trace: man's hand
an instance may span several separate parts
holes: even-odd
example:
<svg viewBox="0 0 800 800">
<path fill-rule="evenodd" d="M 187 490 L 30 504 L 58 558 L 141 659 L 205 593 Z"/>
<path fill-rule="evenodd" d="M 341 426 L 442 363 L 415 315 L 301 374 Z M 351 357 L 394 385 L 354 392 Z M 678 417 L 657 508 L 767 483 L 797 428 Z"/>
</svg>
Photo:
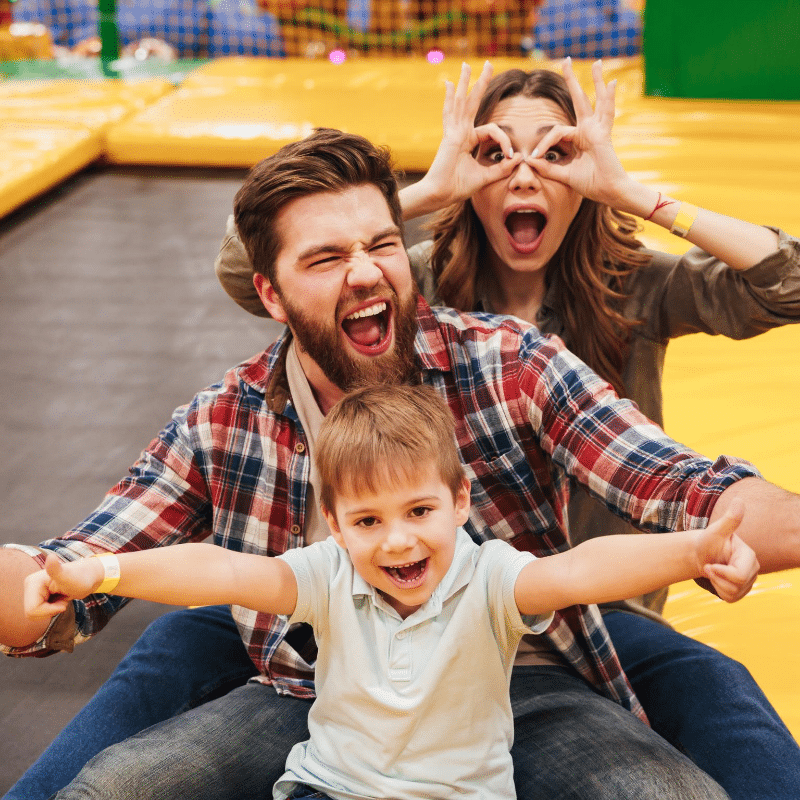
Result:
<svg viewBox="0 0 800 800">
<path fill-rule="evenodd" d="M 24 606 L 26 615 L 30 618 L 52 617 L 66 610 L 68 603 L 73 599 L 82 599 L 92 592 L 103 580 L 103 566 L 98 560 L 89 558 L 73 562 L 64 562 L 51 552 L 47 557 L 44 569 L 30 575 L 25 579 L 24 594 Z"/>
<path fill-rule="evenodd" d="M 758 575 L 759 563 L 754 552 L 736 533 L 744 515 L 744 505 L 736 500 L 721 518 L 703 530 L 698 532 L 697 543 L 698 571 L 708 580 L 718 596 L 727 602 L 734 602 L 745 596 L 751 589 Z"/>
</svg>

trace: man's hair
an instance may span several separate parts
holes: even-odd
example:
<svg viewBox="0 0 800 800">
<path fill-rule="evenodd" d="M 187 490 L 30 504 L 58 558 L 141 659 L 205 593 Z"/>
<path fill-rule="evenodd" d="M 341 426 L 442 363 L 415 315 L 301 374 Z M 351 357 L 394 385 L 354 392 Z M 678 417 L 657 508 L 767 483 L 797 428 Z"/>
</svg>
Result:
<svg viewBox="0 0 800 800">
<path fill-rule="evenodd" d="M 356 495 L 364 491 L 374 492 L 387 485 L 394 486 L 417 478 L 426 467 L 435 466 L 444 484 L 449 487 L 455 499 L 464 475 L 455 440 L 454 419 L 443 398 L 432 388 L 426 385 L 372 385 L 350 392 L 334 406 L 323 421 L 316 444 L 316 461 L 320 476 L 321 490 L 320 502 L 323 508 L 333 513 L 337 494 Z"/>
<path fill-rule="evenodd" d="M 327 128 L 319 128 L 307 138 L 284 146 L 278 152 L 254 165 L 234 199 L 234 218 L 239 235 L 255 271 L 263 275 L 275 286 L 275 262 L 282 246 L 276 225 L 278 214 L 291 201 L 302 197 L 325 192 L 340 192 L 356 186 L 373 185 L 381 192 L 387 203 L 393 220 L 402 232 L 402 215 L 396 179 L 388 149 L 377 147 L 361 136 Z"/>
</svg>

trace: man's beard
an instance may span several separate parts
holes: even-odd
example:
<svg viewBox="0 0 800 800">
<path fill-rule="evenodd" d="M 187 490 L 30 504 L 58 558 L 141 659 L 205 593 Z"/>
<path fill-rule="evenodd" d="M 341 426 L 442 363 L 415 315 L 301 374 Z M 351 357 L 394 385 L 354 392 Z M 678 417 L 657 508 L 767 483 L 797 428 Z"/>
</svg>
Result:
<svg viewBox="0 0 800 800">
<path fill-rule="evenodd" d="M 328 325 L 312 320 L 283 297 L 281 301 L 290 328 L 300 349 L 313 359 L 330 382 L 345 392 L 360 386 L 372 383 L 382 383 L 393 385 L 411 382 L 418 372 L 414 351 L 414 341 L 418 325 L 416 311 L 416 296 L 412 291 L 404 302 L 392 291 L 398 311 L 394 320 L 394 343 L 392 349 L 383 355 L 373 357 L 352 355 L 345 349 L 341 340 L 341 333 L 338 324 Z"/>
</svg>

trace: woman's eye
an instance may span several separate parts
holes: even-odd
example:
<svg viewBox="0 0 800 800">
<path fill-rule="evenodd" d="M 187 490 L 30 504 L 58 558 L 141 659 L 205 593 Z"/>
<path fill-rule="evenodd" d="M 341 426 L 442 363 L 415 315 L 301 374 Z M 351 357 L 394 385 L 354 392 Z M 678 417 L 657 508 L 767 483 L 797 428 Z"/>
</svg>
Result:
<svg viewBox="0 0 800 800">
<path fill-rule="evenodd" d="M 479 155 L 481 159 L 492 164 L 499 163 L 504 159 L 504 155 L 499 148 L 494 148 L 485 151 Z"/>
<path fill-rule="evenodd" d="M 546 152 L 543 159 L 551 163 L 557 163 L 561 159 L 563 154 L 559 150 L 551 149 Z"/>
</svg>

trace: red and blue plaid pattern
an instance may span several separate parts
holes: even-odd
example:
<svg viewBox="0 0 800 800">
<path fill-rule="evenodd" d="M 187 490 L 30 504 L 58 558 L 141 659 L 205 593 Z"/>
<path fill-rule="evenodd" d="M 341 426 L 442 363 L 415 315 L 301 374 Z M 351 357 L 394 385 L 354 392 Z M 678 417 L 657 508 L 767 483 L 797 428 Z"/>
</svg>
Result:
<svg viewBox="0 0 800 800">
<path fill-rule="evenodd" d="M 613 510 L 642 528 L 659 531 L 705 526 L 718 494 L 738 479 L 759 474 L 747 463 L 722 457 L 714 463 L 674 442 L 563 347 L 558 338 L 547 338 L 517 320 L 430 307 L 420 299 L 416 351 L 423 379 L 444 394 L 456 419 L 456 436 L 472 487 L 472 510 L 465 528 L 477 542 L 496 536 L 541 557 L 568 548 L 565 510 L 571 479 L 578 481 Z M 303 544 L 304 508 L 310 467 L 306 440 L 288 395 L 283 364 L 289 339 L 287 334 L 266 351 L 229 372 L 221 382 L 199 393 L 188 406 L 181 407 L 98 509 L 68 535 L 42 545 L 71 560 L 98 550 L 128 551 L 213 537 L 217 544 L 239 551 L 276 555 Z M 601 692 L 644 718 L 596 608 L 581 606 L 559 611 L 545 637 L 579 673 Z M 285 640 L 286 622 L 274 616 L 234 607 L 234 615 L 253 661 L 278 691 L 302 697 L 313 696 L 313 667 Z M 76 605 L 78 640 L 94 635 L 127 600 L 95 595 Z M 21 656 L 38 648 L 10 652 Z"/>
</svg>

